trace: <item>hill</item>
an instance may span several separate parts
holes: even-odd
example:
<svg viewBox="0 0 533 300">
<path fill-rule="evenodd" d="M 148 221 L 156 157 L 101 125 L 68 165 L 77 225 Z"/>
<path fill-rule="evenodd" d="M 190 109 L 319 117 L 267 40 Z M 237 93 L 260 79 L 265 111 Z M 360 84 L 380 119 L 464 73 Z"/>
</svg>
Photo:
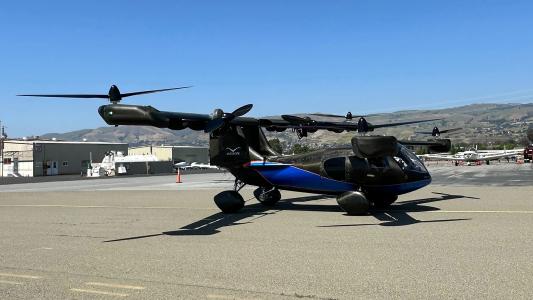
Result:
<svg viewBox="0 0 533 300">
<path fill-rule="evenodd" d="M 371 115 L 367 117 L 368 121 L 375 124 L 430 118 L 443 118 L 441 121 L 387 128 L 376 130 L 373 134 L 388 135 L 394 135 L 400 139 L 424 139 L 428 136 L 414 134 L 415 131 L 430 131 L 435 125 L 442 129 L 460 127 L 465 128 L 449 136 L 456 143 L 498 143 L 509 142 L 522 143 L 528 129 L 533 126 L 533 103 L 531 104 L 476 104 L 451 108 L 432 110 L 413 110 Z M 86 129 L 63 133 L 50 133 L 42 135 L 42 138 L 56 138 L 62 140 L 80 141 L 84 139 L 88 141 L 123 142 L 133 145 L 150 144 L 195 145 L 208 145 L 208 136 L 201 131 L 184 130 L 178 131 L 142 126 L 111 126 L 92 129 Z M 291 129 L 281 133 L 267 133 L 268 138 L 278 138 L 286 145 L 291 145 L 295 143 L 304 143 L 319 147 L 328 144 L 347 144 L 355 133 L 347 133 L 337 134 L 326 131 L 318 131 L 299 141 Z M 329 120 L 317 116 L 316 120 Z"/>
</svg>

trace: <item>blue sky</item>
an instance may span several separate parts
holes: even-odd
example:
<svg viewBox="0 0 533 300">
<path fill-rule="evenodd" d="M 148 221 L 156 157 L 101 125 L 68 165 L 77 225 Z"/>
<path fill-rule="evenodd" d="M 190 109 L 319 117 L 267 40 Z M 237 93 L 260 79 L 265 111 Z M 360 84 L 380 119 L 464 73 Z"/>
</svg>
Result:
<svg viewBox="0 0 533 300">
<path fill-rule="evenodd" d="M 3 1 L 0 5 L 0 119 L 11 136 L 37 135 L 49 132 L 62 132 L 105 125 L 96 112 L 103 101 L 93 100 L 31 99 L 13 96 L 22 93 L 76 92 L 106 93 L 111 84 L 117 84 L 123 92 L 194 84 L 192 89 L 127 99 L 129 104 L 151 104 L 158 109 L 208 113 L 218 107 L 228 110 L 253 102 L 252 116 L 302 112 L 365 113 L 384 112 L 405 109 L 445 107 L 478 102 L 533 102 L 533 1 L 357 1 L 325 0 L 318 1 Z"/>
</svg>

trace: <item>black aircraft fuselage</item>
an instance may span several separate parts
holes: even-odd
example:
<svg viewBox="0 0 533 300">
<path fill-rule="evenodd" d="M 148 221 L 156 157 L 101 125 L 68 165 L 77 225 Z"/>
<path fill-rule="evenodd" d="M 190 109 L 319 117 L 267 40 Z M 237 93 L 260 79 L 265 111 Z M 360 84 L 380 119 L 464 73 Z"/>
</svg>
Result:
<svg viewBox="0 0 533 300">
<path fill-rule="evenodd" d="M 242 117 L 252 109 L 252 104 L 245 105 L 229 113 L 216 109 L 211 115 L 190 113 L 160 111 L 150 106 L 128 105 L 119 104 L 123 98 L 134 96 L 188 88 L 189 86 L 121 93 L 116 85 L 112 85 L 107 94 L 23 94 L 18 96 L 32 97 L 83 98 L 107 99 L 111 104 L 99 107 L 98 112 L 108 125 L 141 125 L 180 130 L 188 128 L 194 130 L 202 130 L 210 135 L 209 150 L 211 164 L 227 169 L 236 177 L 234 190 L 223 191 L 214 197 L 216 205 L 225 213 L 238 212 L 244 205 L 244 200 L 238 192 L 245 184 L 259 186 L 253 193 L 258 201 L 265 205 L 273 205 L 282 198 L 279 189 L 326 194 L 337 195 L 337 202 L 349 214 L 365 214 L 370 206 L 384 207 L 394 202 L 400 194 L 406 193 L 428 185 L 432 179 L 423 164 L 405 145 L 424 145 L 437 150 L 449 149 L 450 144 L 449 140 L 441 140 L 418 142 L 399 142 L 393 136 L 353 136 L 350 147 L 324 149 L 305 154 L 285 156 L 275 152 L 268 143 L 262 129 L 278 132 L 291 129 L 301 138 L 319 130 L 326 130 L 337 133 L 352 131 L 364 134 L 378 128 L 404 125 L 439 120 L 435 119 L 397 122 L 381 124 L 372 124 L 366 121 L 365 116 L 360 116 L 357 122 L 351 122 L 354 116 L 350 113 L 342 117 L 345 122 L 321 121 L 315 120 L 308 116 L 281 115 L 281 119 Z M 324 117 L 339 117 L 331 114 L 315 114 Z"/>
<path fill-rule="evenodd" d="M 398 195 L 410 192 L 428 185 L 431 181 L 431 177 L 424 165 L 413 153 L 393 137 L 375 136 L 353 136 L 351 147 L 324 149 L 297 155 L 280 155 L 270 147 L 262 129 L 275 126 L 277 131 L 281 128 L 294 128 L 295 126 L 284 120 L 262 119 L 243 117 L 234 117 L 210 133 L 209 149 L 211 164 L 227 169 L 242 183 L 258 186 L 256 197 L 266 204 L 279 200 L 279 189 L 323 194 L 338 195 L 338 202 L 348 213 L 366 211 L 370 205 L 383 206 L 394 202 Z M 177 130 L 188 128 L 195 130 L 205 130 L 214 119 L 215 115 L 160 111 L 150 106 L 112 104 L 101 106 L 98 111 L 108 125 L 146 125 Z M 224 212 L 233 212 L 242 207 L 235 199 L 237 190 L 223 192 L 215 197 L 215 202 Z M 319 129 L 330 129 L 330 124 Z"/>
</svg>

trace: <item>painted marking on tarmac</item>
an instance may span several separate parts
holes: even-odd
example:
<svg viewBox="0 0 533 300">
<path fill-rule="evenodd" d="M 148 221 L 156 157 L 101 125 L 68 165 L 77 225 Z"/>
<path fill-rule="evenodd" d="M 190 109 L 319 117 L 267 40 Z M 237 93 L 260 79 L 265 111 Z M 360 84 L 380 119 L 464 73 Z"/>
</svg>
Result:
<svg viewBox="0 0 533 300">
<path fill-rule="evenodd" d="M 507 214 L 533 214 L 533 211 L 507 211 L 485 210 L 447 210 L 425 211 L 421 211 L 399 210 L 382 210 L 384 211 L 379 211 L 377 212 L 393 213 L 397 212 L 406 213 L 477 213 L 481 214 L 485 213 L 490 214 L 496 214 L 500 213 Z"/>
<path fill-rule="evenodd" d="M 31 249 L 34 250 L 53 250 L 53 248 L 49 247 L 38 247 L 40 248 Z"/>
<path fill-rule="evenodd" d="M 95 290 L 81 289 L 75 288 L 71 288 L 70 291 L 74 292 L 87 293 L 104 295 L 122 297 L 126 297 L 130 294 L 111 292 Z"/>
<path fill-rule="evenodd" d="M 479 210 L 455 210 L 444 210 L 440 211 L 429 211 L 432 213 L 491 213 L 489 214 L 495 213 L 514 214 L 533 214 L 533 211 L 507 211 L 485 210 L 486 211 Z"/>
<path fill-rule="evenodd" d="M 29 275 L 18 274 L 4 273 L 0 273 L 0 276 L 7 277 L 23 278 L 26 279 L 40 279 L 43 277 L 39 276 Z"/>
<path fill-rule="evenodd" d="M 210 299 L 227 299 L 238 300 L 242 300 L 246 299 L 250 300 L 250 298 L 240 298 L 233 296 L 220 295 L 214 294 L 209 294 L 205 296 Z M 258 298 L 253 298 L 256 299 L 258 300 Z"/>
<path fill-rule="evenodd" d="M 0 284 L 4 284 L 19 285 L 23 285 L 23 283 L 21 282 L 12 281 L 4 280 L 0 280 Z"/>
<path fill-rule="evenodd" d="M 138 290 L 144 290 L 145 288 L 146 287 L 138 286 L 127 285 L 117 284 L 106 283 L 94 282 L 87 282 L 86 285 L 97 286 L 115 288 L 127 289 Z"/>
<path fill-rule="evenodd" d="M 184 207 L 162 206 L 154 207 L 132 206 L 117 206 L 95 205 L 66 205 L 44 204 L 3 204 L 5 205 L 0 205 L 0 207 L 46 207 L 69 208 L 106 208 L 129 209 L 181 209 L 204 210 L 217 210 L 217 208 L 204 208 Z"/>
</svg>

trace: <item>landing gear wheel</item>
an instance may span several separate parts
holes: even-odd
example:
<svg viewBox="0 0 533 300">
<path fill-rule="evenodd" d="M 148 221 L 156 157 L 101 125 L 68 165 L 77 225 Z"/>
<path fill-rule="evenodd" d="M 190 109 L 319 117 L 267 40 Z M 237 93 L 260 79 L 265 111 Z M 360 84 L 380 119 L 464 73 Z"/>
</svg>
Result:
<svg viewBox="0 0 533 300">
<path fill-rule="evenodd" d="M 214 201 L 218 208 L 224 213 L 234 213 L 238 211 L 244 207 L 245 202 L 242 196 L 238 192 L 231 190 L 221 192 L 214 197 Z"/>
<path fill-rule="evenodd" d="M 342 194 L 337 197 L 337 202 L 342 209 L 349 215 L 363 215 L 367 213 L 370 206 L 370 202 L 368 200 L 365 195 L 360 192 L 356 192 L 350 191 L 352 192 L 346 192 Z"/>
<path fill-rule="evenodd" d="M 366 196 L 369 200 L 372 204 L 373 203 L 374 207 L 382 209 L 388 207 L 398 199 L 397 195 L 377 194 L 378 195 L 367 194 Z"/>
<path fill-rule="evenodd" d="M 262 204 L 266 206 L 272 206 L 276 204 L 281 198 L 281 194 L 278 189 L 274 188 L 269 189 L 263 187 L 259 187 L 253 192 L 256 199 Z"/>
</svg>

